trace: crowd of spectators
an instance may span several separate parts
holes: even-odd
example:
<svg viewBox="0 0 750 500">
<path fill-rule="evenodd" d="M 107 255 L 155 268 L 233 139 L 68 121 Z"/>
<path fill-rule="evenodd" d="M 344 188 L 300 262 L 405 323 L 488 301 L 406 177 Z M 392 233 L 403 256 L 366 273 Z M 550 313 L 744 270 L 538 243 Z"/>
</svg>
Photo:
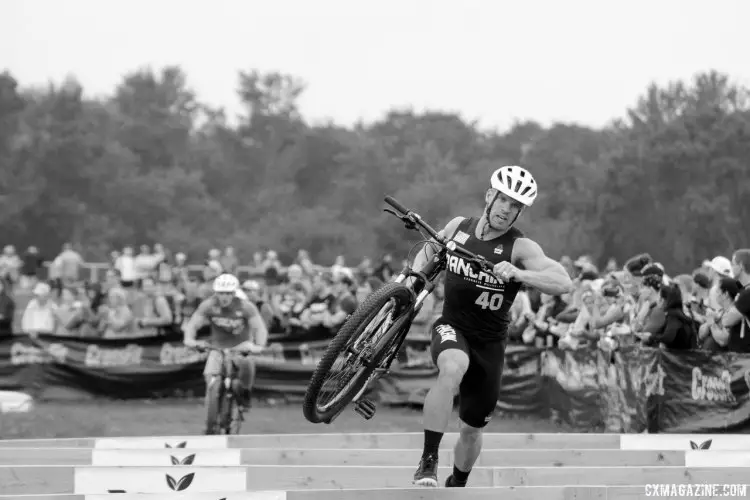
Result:
<svg viewBox="0 0 750 500">
<path fill-rule="evenodd" d="M 256 303 L 275 341 L 329 339 L 369 293 L 392 278 L 397 268 L 388 254 L 376 263 L 367 258 L 350 267 L 341 255 L 331 266 L 316 265 L 302 249 L 293 262 L 283 265 L 275 251 L 256 252 L 249 263 L 240 262 L 232 247 L 211 250 L 199 265 L 188 266 L 185 253 L 171 253 L 160 245 L 141 246 L 137 255 L 131 246 L 112 253 L 100 280 L 82 280 L 85 261 L 68 243 L 46 269 L 37 248 L 30 247 L 23 256 L 18 256 L 12 246 L 6 246 L 0 260 L 0 334 L 51 334 L 88 338 L 122 338 L 158 335 L 180 329 L 200 302 L 211 294 L 212 281 L 222 272 L 237 274 L 248 297 Z M 574 291 L 560 297 L 546 296 L 533 289 L 520 291 L 511 309 L 510 342 L 574 349 L 597 347 L 610 350 L 634 343 L 678 349 L 703 349 L 711 351 L 750 352 L 750 250 L 738 250 L 730 258 L 719 256 L 705 262 L 691 274 L 669 275 L 666 269 L 647 254 L 635 256 L 620 267 L 611 259 L 601 271 L 589 257 L 560 259 L 574 280 Z M 438 285 L 416 318 L 411 332 L 424 334 L 442 309 L 442 287 Z M 20 312 L 16 309 L 25 293 L 28 299 Z"/>
<path fill-rule="evenodd" d="M 357 266 L 347 267 L 344 257 L 338 257 L 332 266 L 315 265 L 304 250 L 300 250 L 295 260 L 284 266 L 275 251 L 257 252 L 248 264 L 240 262 L 233 248 L 211 249 L 200 264 L 188 265 L 187 255 L 180 252 L 173 254 L 160 245 L 140 246 L 138 254 L 131 246 L 112 252 L 108 263 L 98 279 L 85 279 L 86 263 L 70 244 L 66 244 L 59 255 L 46 268 L 37 250 L 31 247 L 24 256 L 18 256 L 12 246 L 7 246 L 0 261 L 0 334 L 50 334 L 83 338 L 126 338 L 160 335 L 179 330 L 201 301 L 212 293 L 212 282 L 220 273 L 229 272 L 241 277 L 243 290 L 257 304 L 275 340 L 309 340 L 330 338 L 364 297 L 394 275 L 392 258 L 387 254 L 376 264 L 366 257 Z"/>
<path fill-rule="evenodd" d="M 649 346 L 663 346 L 670 349 L 700 349 L 710 351 L 750 352 L 750 249 L 735 251 L 731 259 L 721 256 L 705 261 L 690 274 L 669 275 L 663 266 L 646 254 L 633 257 L 620 269 L 612 260 L 601 273 L 590 259 L 582 257 L 575 261 L 565 257 L 562 262 L 574 280 L 574 291 L 560 297 L 547 296 L 534 290 L 521 291 L 512 307 L 511 338 L 514 342 L 571 349 L 598 347 L 608 350 L 637 343 Z"/>
</svg>

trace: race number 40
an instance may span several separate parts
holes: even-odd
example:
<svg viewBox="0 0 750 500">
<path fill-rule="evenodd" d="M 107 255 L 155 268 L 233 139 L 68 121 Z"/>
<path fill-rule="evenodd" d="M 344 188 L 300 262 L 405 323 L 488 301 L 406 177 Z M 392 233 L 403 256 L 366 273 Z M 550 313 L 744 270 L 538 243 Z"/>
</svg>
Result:
<svg viewBox="0 0 750 500">
<path fill-rule="evenodd" d="M 475 304 L 480 306 L 483 309 L 488 309 L 494 311 L 499 310 L 502 305 L 503 301 L 503 293 L 495 293 L 491 294 L 487 291 L 483 291 L 476 300 Z"/>
</svg>

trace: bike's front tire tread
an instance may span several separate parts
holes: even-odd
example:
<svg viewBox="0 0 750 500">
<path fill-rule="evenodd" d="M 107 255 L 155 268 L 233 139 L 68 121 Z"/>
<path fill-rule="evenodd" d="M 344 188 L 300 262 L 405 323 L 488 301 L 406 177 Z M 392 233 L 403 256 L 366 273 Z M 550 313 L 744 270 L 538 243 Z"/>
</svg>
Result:
<svg viewBox="0 0 750 500">
<path fill-rule="evenodd" d="M 303 407 L 303 412 L 307 420 L 313 423 L 320 423 L 328 420 L 339 413 L 344 407 L 350 403 L 350 399 L 362 388 L 354 386 L 350 387 L 348 395 L 325 412 L 319 412 L 317 408 L 317 401 L 324 382 L 335 362 L 350 339 L 355 335 L 360 335 L 362 331 L 389 300 L 396 298 L 401 304 L 401 308 L 408 308 L 414 303 L 414 294 L 409 288 L 400 283 L 391 282 L 384 285 L 369 296 L 355 311 L 347 320 L 330 343 L 314 372 L 306 392 Z M 367 377 L 363 377 L 366 381 Z"/>
</svg>

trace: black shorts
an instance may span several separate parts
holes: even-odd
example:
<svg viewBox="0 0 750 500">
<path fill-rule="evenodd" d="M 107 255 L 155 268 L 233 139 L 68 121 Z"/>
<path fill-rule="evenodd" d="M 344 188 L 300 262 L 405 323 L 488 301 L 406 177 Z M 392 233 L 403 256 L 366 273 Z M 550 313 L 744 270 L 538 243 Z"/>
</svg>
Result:
<svg viewBox="0 0 750 500">
<path fill-rule="evenodd" d="M 465 331 L 455 327 L 441 317 L 433 324 L 432 331 L 431 352 L 433 361 L 437 366 L 437 359 L 440 353 L 449 349 L 459 349 L 469 356 L 469 365 L 459 387 L 459 416 L 462 421 L 472 427 L 481 428 L 488 424 L 496 407 L 499 395 L 506 343 L 502 338 L 491 342 L 469 341 Z"/>
</svg>

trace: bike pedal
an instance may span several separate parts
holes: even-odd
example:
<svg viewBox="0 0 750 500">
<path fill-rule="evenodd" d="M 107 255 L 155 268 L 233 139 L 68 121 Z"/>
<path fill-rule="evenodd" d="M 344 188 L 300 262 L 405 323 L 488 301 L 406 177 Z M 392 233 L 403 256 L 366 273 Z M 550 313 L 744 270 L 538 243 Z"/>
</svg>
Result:
<svg viewBox="0 0 750 500">
<path fill-rule="evenodd" d="M 368 399 L 362 399 L 357 401 L 354 408 L 357 413 L 365 419 L 369 420 L 375 415 L 376 409 L 376 403 Z"/>
</svg>

